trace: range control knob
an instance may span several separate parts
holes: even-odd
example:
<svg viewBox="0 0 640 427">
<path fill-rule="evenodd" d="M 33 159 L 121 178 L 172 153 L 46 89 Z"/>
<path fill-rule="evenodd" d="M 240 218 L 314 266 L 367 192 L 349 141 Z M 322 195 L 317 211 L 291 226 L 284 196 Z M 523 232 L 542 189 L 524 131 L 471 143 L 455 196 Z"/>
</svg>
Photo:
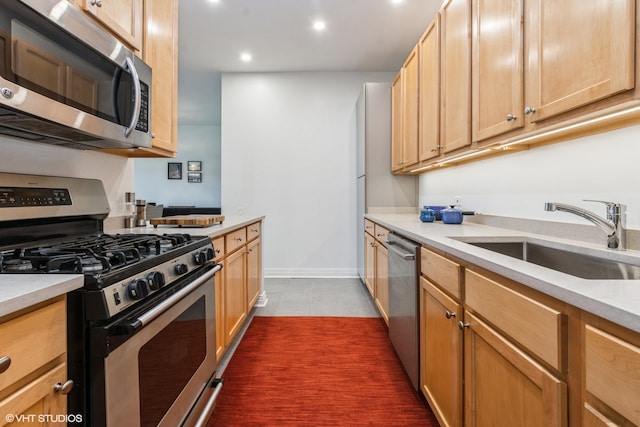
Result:
<svg viewBox="0 0 640 427">
<path fill-rule="evenodd" d="M 161 287 L 165 285 L 165 278 L 163 273 L 161 272 L 150 272 L 147 276 L 146 278 L 151 289 L 152 290 L 157 290 L 161 288 Z"/>
<path fill-rule="evenodd" d="M 186 264 L 177 264 L 175 267 L 175 273 L 179 275 L 180 275 L 184 274 L 188 272 L 188 268 Z"/>
<path fill-rule="evenodd" d="M 206 259 L 209 260 L 213 259 L 215 255 L 214 250 L 212 247 L 209 247 L 202 251 L 206 254 Z"/>
<path fill-rule="evenodd" d="M 129 284 L 128 289 L 128 293 L 131 298 L 135 300 L 139 300 L 147 296 L 150 292 L 148 282 L 145 280 L 140 279 L 136 279 Z"/>
<path fill-rule="evenodd" d="M 201 265 L 205 263 L 206 259 L 206 252 L 204 251 L 198 251 L 193 254 L 193 260 L 196 265 Z"/>
</svg>

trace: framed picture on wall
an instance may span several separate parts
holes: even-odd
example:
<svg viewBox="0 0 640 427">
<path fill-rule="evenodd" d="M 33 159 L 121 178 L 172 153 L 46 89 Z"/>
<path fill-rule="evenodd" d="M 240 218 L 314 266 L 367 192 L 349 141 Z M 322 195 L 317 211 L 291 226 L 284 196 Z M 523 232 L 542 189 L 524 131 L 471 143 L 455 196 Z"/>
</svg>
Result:
<svg viewBox="0 0 640 427">
<path fill-rule="evenodd" d="M 182 178 L 182 163 L 174 163 L 170 162 L 169 164 L 168 162 L 168 179 L 172 179 L 181 180 Z"/>
<path fill-rule="evenodd" d="M 200 161 L 188 161 L 187 164 L 187 170 L 190 172 L 198 171 L 196 172 L 202 171 L 202 162 Z"/>
<path fill-rule="evenodd" d="M 188 182 L 191 183 L 201 183 L 202 181 L 202 173 L 200 172 L 188 172 Z"/>
</svg>

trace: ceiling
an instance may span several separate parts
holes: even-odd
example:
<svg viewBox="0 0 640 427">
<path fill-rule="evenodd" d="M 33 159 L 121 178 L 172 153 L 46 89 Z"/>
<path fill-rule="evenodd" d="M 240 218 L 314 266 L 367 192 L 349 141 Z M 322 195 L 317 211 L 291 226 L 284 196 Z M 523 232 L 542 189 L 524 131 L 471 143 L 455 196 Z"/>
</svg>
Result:
<svg viewBox="0 0 640 427">
<path fill-rule="evenodd" d="M 383 71 L 397 71 L 439 9 L 443 0 L 325 0 L 191 0 L 179 2 L 179 124 L 219 124 L 220 73 L 229 72 Z M 319 32 L 312 30 L 313 21 L 320 19 L 326 21 L 326 30 Z M 241 62 L 240 56 L 244 51 L 252 54 L 251 62 Z"/>
</svg>

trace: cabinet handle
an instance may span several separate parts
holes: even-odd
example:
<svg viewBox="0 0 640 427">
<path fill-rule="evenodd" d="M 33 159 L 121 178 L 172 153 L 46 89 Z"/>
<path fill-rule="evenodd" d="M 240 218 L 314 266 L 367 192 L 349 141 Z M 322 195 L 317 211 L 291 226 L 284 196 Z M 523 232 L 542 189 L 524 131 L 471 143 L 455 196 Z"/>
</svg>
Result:
<svg viewBox="0 0 640 427">
<path fill-rule="evenodd" d="M 511 114 L 507 114 L 506 119 L 508 121 L 513 121 L 517 119 L 517 116 Z"/>
<path fill-rule="evenodd" d="M 94 6 L 101 7 L 102 5 L 102 0 L 91 0 L 91 5 L 96 5 Z"/>
<path fill-rule="evenodd" d="M 6 371 L 10 366 L 11 362 L 11 358 L 8 356 L 4 356 L 0 357 L 0 374 Z"/>
<path fill-rule="evenodd" d="M 63 395 L 68 395 L 72 390 L 74 386 L 74 381 L 72 380 L 67 380 L 66 382 L 62 383 L 59 382 L 55 384 L 54 388 L 54 392 L 58 392 L 62 394 Z"/>
<path fill-rule="evenodd" d="M 234 239 L 236 241 L 237 241 L 241 242 L 242 240 L 243 239 L 239 237 Z"/>
<path fill-rule="evenodd" d="M 470 323 L 466 323 L 462 321 L 459 321 L 458 324 L 459 329 L 463 330 L 470 327 Z"/>
<path fill-rule="evenodd" d="M 526 115 L 531 114 L 536 112 L 536 109 L 533 107 L 527 106 L 526 108 L 525 106 L 524 113 Z"/>
<path fill-rule="evenodd" d="M 446 310 L 445 315 L 446 318 L 448 319 L 455 318 L 457 313 Z"/>
</svg>

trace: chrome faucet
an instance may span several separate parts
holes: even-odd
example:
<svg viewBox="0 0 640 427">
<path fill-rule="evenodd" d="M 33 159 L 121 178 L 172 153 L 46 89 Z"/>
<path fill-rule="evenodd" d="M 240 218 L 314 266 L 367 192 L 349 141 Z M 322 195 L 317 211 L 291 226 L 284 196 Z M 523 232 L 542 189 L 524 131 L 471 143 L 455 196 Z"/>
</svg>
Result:
<svg viewBox="0 0 640 427">
<path fill-rule="evenodd" d="M 545 203 L 545 211 L 562 211 L 572 213 L 590 221 L 596 225 L 607 234 L 607 247 L 611 249 L 622 250 L 626 249 L 626 206 L 621 204 L 610 202 L 595 200 L 584 200 L 602 203 L 606 204 L 606 220 L 599 216 L 589 211 L 579 207 L 560 203 L 550 202 Z"/>
</svg>

